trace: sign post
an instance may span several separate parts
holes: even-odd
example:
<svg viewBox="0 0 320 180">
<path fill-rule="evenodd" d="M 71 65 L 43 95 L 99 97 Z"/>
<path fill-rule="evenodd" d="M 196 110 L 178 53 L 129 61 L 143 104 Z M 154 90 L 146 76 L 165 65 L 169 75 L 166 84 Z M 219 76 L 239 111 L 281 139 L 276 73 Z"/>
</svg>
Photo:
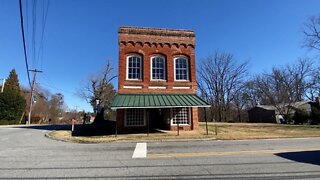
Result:
<svg viewBox="0 0 320 180">
<path fill-rule="evenodd" d="M 74 131 L 75 119 L 76 118 L 72 118 L 72 130 L 71 128 L 72 132 Z"/>
</svg>

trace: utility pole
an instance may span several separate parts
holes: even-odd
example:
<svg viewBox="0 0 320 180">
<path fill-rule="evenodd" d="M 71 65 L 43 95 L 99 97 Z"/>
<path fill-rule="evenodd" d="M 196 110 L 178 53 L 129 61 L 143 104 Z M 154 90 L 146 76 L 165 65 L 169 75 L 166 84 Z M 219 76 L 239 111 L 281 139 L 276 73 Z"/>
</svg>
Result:
<svg viewBox="0 0 320 180">
<path fill-rule="evenodd" d="M 44 71 L 40 71 L 36 69 L 32 70 L 30 70 L 28 71 L 34 72 L 33 82 L 32 83 L 30 97 L 30 105 L 28 117 L 28 123 L 30 126 L 31 122 L 31 115 L 32 111 L 33 97 L 33 92 L 35 87 L 36 77 L 36 73 L 38 72 L 42 73 Z"/>
<path fill-rule="evenodd" d="M 1 93 L 3 93 L 4 89 L 4 87 L 6 79 L 4 78 L 0 78 L 2 80 L 3 80 L 2 84 Z"/>
</svg>

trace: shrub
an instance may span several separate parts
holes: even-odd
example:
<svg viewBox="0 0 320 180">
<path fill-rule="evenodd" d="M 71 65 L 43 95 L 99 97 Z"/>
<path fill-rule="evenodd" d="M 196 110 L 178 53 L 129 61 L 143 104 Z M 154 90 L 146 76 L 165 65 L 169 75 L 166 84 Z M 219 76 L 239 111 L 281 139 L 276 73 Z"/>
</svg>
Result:
<svg viewBox="0 0 320 180">
<path fill-rule="evenodd" d="M 284 114 L 283 117 L 285 122 L 283 123 L 286 124 L 292 124 L 293 120 L 293 116 L 289 114 Z"/>
<path fill-rule="evenodd" d="M 312 107 L 311 112 L 311 124 L 316 125 L 314 124 L 319 124 L 320 122 L 320 108 L 318 107 Z"/>
<path fill-rule="evenodd" d="M 309 115 L 307 111 L 303 109 L 296 109 L 296 110 L 293 117 L 294 123 L 295 124 L 302 124 L 307 122 L 309 118 Z"/>
<path fill-rule="evenodd" d="M 0 120 L 0 125 L 9 125 L 9 121 L 7 120 Z"/>
</svg>

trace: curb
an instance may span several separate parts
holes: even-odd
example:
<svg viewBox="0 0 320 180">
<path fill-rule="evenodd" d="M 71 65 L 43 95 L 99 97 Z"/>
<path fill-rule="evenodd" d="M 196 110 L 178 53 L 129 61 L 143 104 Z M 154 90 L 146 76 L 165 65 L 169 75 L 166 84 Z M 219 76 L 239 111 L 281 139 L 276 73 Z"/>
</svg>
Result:
<svg viewBox="0 0 320 180">
<path fill-rule="evenodd" d="M 68 142 L 77 143 L 77 142 L 69 140 L 62 139 L 56 138 L 53 136 L 49 135 L 50 132 L 53 132 L 51 131 L 47 132 L 46 132 L 44 136 L 49 139 L 63 142 Z"/>
<path fill-rule="evenodd" d="M 182 139 L 155 139 L 151 140 L 153 139 L 143 140 L 124 140 L 112 141 L 115 142 L 126 142 L 130 143 L 147 142 L 182 142 L 199 141 L 209 141 L 218 140 L 215 138 L 208 138 L 198 139 L 200 138 L 194 139 L 184 139 L 180 138 Z"/>
<path fill-rule="evenodd" d="M 70 140 L 57 138 L 53 136 L 49 135 L 51 134 L 49 133 L 53 131 L 46 132 L 44 136 L 50 139 L 63 142 L 77 143 L 84 144 L 91 144 L 110 143 L 124 143 L 122 142 L 130 143 L 149 142 L 182 142 L 201 141 L 247 141 L 254 141 L 261 140 L 266 141 L 277 140 L 281 140 L 300 139 L 305 139 L 320 138 L 319 136 L 317 137 L 294 137 L 274 138 L 254 139 L 237 139 L 239 140 L 233 139 L 218 139 L 214 137 L 210 138 L 197 138 L 193 139 L 187 138 L 181 138 L 173 139 L 175 138 L 165 139 L 148 139 L 142 140 L 144 139 L 136 140 L 125 140 L 127 139 L 120 140 L 122 139 L 116 140 L 118 139 L 107 141 L 96 142 L 84 141 Z"/>
<path fill-rule="evenodd" d="M 118 139 L 120 140 L 104 141 L 98 142 L 82 141 L 70 140 L 57 138 L 53 136 L 49 135 L 51 134 L 49 133 L 53 131 L 48 131 L 50 132 L 46 132 L 44 136 L 49 139 L 64 142 L 78 143 L 85 144 L 91 144 L 108 143 L 120 143 L 125 142 L 129 143 L 146 142 L 181 142 L 198 141 L 209 141 L 218 140 L 215 138 L 198 138 L 192 139 L 188 138 L 168 139 L 148 139 L 142 140 L 144 139 L 138 140 L 128 140 L 122 139 L 124 140 Z"/>
</svg>

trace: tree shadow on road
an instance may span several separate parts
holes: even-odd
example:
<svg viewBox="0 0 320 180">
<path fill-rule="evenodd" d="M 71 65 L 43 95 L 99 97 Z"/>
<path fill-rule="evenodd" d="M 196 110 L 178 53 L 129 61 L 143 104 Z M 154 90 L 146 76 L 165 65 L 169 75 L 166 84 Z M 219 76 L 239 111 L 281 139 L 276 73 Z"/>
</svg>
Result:
<svg viewBox="0 0 320 180">
<path fill-rule="evenodd" d="M 86 124 L 77 126 L 73 132 L 72 131 L 72 136 L 93 136 L 110 135 L 115 134 L 115 122 L 113 121 L 104 120 L 102 121 L 97 121 L 91 124 Z"/>
<path fill-rule="evenodd" d="M 123 132 L 124 131 L 117 132 L 116 129 L 116 122 L 114 121 L 105 120 L 101 121 L 98 121 L 91 124 L 86 124 L 77 126 L 73 132 L 72 131 L 72 136 L 101 136 L 106 135 L 125 134 L 145 134 L 149 133 L 151 134 L 156 133 L 160 134 L 163 133 L 163 132 L 157 129 L 151 128 L 148 133 L 148 131 L 146 128 L 130 129 L 127 130 Z"/>
<path fill-rule="evenodd" d="M 71 130 L 71 124 L 48 124 L 44 125 L 30 125 L 26 126 L 24 125 L 18 126 L 13 127 L 15 128 L 24 128 L 28 129 L 45 130 Z"/>
<path fill-rule="evenodd" d="M 294 152 L 278 153 L 274 155 L 276 155 L 283 158 L 298 162 L 312 164 L 316 165 L 320 165 L 320 150 L 316 150 L 318 151 L 308 151 Z"/>
</svg>

